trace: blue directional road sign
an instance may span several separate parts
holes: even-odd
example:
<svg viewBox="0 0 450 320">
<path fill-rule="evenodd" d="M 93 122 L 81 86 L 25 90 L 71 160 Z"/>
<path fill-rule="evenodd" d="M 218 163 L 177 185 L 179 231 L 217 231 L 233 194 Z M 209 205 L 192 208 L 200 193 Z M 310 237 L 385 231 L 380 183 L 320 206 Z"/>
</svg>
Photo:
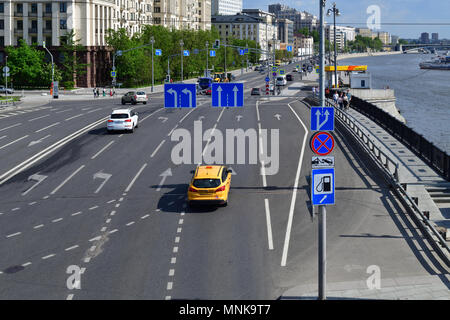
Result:
<svg viewBox="0 0 450 320">
<path fill-rule="evenodd" d="M 334 131 L 334 107 L 311 107 L 311 131 Z"/>
<path fill-rule="evenodd" d="M 212 107 L 243 107 L 244 103 L 244 92 L 243 83 L 212 83 Z"/>
<path fill-rule="evenodd" d="M 324 169 L 312 169 L 311 193 L 312 197 L 312 205 L 330 205 L 335 203 L 335 173 L 334 168 L 328 168 Z"/>
<path fill-rule="evenodd" d="M 245 54 L 245 50 L 244 49 L 240 49 L 239 52 L 240 55 L 244 55 Z"/>
<path fill-rule="evenodd" d="M 270 78 L 268 77 L 266 77 L 265 80 L 266 82 L 270 82 Z"/>
<path fill-rule="evenodd" d="M 161 56 L 162 54 L 162 50 L 160 49 L 155 49 L 155 55 L 157 56 Z"/>
<path fill-rule="evenodd" d="M 279 72 L 280 75 L 285 75 L 285 70 L 284 69 L 280 69 Z"/>
<path fill-rule="evenodd" d="M 215 57 L 216 55 L 216 51 L 214 50 L 210 50 L 210 55 L 211 57 Z"/>
<path fill-rule="evenodd" d="M 196 84 L 164 84 L 164 104 L 165 108 L 185 108 L 196 107 Z"/>
<path fill-rule="evenodd" d="M 245 54 L 248 54 L 249 50 L 248 52 L 248 48 L 245 49 Z"/>
<path fill-rule="evenodd" d="M 183 55 L 185 56 L 189 56 L 190 55 L 189 50 L 183 50 Z"/>
<path fill-rule="evenodd" d="M 287 50 L 288 52 L 292 52 L 292 46 L 287 46 Z"/>
</svg>

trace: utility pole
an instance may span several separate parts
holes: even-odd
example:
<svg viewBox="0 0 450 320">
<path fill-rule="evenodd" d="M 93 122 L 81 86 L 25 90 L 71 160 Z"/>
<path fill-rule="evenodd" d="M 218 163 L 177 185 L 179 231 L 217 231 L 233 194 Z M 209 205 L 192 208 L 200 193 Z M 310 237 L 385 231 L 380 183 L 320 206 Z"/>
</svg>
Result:
<svg viewBox="0 0 450 320">
<path fill-rule="evenodd" d="M 52 92 L 54 89 L 53 87 L 54 83 L 54 63 L 53 56 L 50 51 L 46 48 L 46 44 L 44 40 L 43 42 L 43 46 L 49 54 L 51 56 L 52 70 Z M 53 96 L 54 98 L 54 93 Z"/>
<path fill-rule="evenodd" d="M 209 73 L 208 68 L 208 60 L 209 52 L 208 48 L 209 44 L 207 40 L 206 43 L 206 66 L 205 77 L 208 77 Z"/>
<path fill-rule="evenodd" d="M 183 58 L 184 52 L 183 48 L 184 44 L 183 40 L 180 40 L 181 52 L 181 82 L 183 82 Z"/>
<path fill-rule="evenodd" d="M 150 40 L 150 41 L 152 48 L 152 82 L 151 91 L 153 94 L 154 88 L 154 43 L 155 41 L 153 35 Z"/>
<path fill-rule="evenodd" d="M 338 16 L 341 14 L 340 13 L 339 9 L 336 8 L 336 4 L 334 1 L 332 9 L 328 9 L 327 13 L 328 17 L 331 13 L 333 13 L 334 25 L 334 29 L 333 27 L 334 33 L 334 68 L 335 84 L 335 88 L 338 88 L 339 84 L 338 86 L 337 67 L 337 53 L 336 34 L 336 16 Z"/>
<path fill-rule="evenodd" d="M 8 57 L 6 54 L 6 63 L 5 67 L 6 65 L 5 76 L 5 86 L 6 90 L 5 93 L 7 99 L 8 93 L 8 72 L 9 72 L 7 63 Z"/>
<path fill-rule="evenodd" d="M 227 74 L 226 64 L 227 48 L 227 39 L 225 39 L 224 52 L 225 50 L 224 57 L 224 68 L 225 78 Z"/>
<path fill-rule="evenodd" d="M 319 237 L 318 242 L 319 246 L 318 263 L 318 300 L 326 300 L 326 209 L 324 205 L 319 205 Z M 320 79 L 319 84 L 320 94 L 320 106 L 325 107 L 325 74 L 324 70 L 325 64 L 325 45 L 324 22 L 324 11 L 326 0 L 320 0 L 320 34 L 319 55 L 320 59 L 319 64 Z"/>
</svg>

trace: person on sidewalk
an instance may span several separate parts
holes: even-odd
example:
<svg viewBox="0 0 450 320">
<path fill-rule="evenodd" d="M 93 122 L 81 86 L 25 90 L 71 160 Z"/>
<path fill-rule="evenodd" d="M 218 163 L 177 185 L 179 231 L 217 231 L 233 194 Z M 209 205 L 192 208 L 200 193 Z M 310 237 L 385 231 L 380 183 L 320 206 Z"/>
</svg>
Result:
<svg viewBox="0 0 450 320">
<path fill-rule="evenodd" d="M 102 90 L 103 97 L 106 97 L 106 91 L 104 87 Z"/>
<path fill-rule="evenodd" d="M 338 91 L 334 91 L 333 98 L 333 102 L 334 100 L 335 105 L 337 105 L 339 96 L 337 92 Z"/>
<path fill-rule="evenodd" d="M 348 98 L 346 94 L 344 92 L 343 97 L 343 104 L 344 110 L 348 110 Z"/>
<path fill-rule="evenodd" d="M 338 97 L 338 101 L 337 99 L 338 105 L 340 110 L 343 110 L 343 95 L 341 92 Z"/>
<path fill-rule="evenodd" d="M 349 90 L 348 89 L 346 94 L 348 99 L 348 109 L 350 107 L 350 103 L 351 103 L 352 96 Z"/>
<path fill-rule="evenodd" d="M 99 88 L 98 87 L 97 89 L 96 87 L 96 94 L 98 98 L 100 93 Z"/>
<path fill-rule="evenodd" d="M 94 96 L 94 100 L 96 97 L 97 91 L 95 87 L 93 90 Z"/>
</svg>

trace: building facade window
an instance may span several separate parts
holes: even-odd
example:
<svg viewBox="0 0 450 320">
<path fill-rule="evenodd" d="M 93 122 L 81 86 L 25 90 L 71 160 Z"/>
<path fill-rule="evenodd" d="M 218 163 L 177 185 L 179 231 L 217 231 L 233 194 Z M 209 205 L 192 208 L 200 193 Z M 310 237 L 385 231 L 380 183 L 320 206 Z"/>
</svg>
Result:
<svg viewBox="0 0 450 320">
<path fill-rule="evenodd" d="M 61 2 L 60 5 L 60 12 L 62 13 L 66 13 L 67 11 L 67 3 L 65 2 Z"/>
<path fill-rule="evenodd" d="M 37 38 L 38 37 L 35 36 L 31 37 L 31 44 L 37 44 Z"/>
<path fill-rule="evenodd" d="M 0 20 L 0 30 L 4 30 L 4 20 L 2 20 L 4 19 Z"/>
<path fill-rule="evenodd" d="M 23 20 L 17 20 L 17 29 L 19 30 L 23 30 Z"/>
<path fill-rule="evenodd" d="M 160 7 L 154 7 L 154 13 L 160 13 L 161 12 Z"/>
<path fill-rule="evenodd" d="M 60 29 L 64 29 L 63 30 L 67 29 L 67 20 L 65 19 L 60 19 Z"/>
<path fill-rule="evenodd" d="M 23 13 L 23 4 L 17 4 L 16 9 L 18 13 Z"/>
<path fill-rule="evenodd" d="M 50 3 L 46 3 L 45 8 L 45 13 L 52 13 L 52 4 Z"/>
<path fill-rule="evenodd" d="M 4 13 L 4 3 L 0 3 L 0 13 Z"/>
<path fill-rule="evenodd" d="M 38 4 L 35 3 L 31 4 L 31 13 L 37 13 L 37 5 Z"/>
<path fill-rule="evenodd" d="M 52 21 L 50 20 L 45 20 L 45 29 L 50 30 L 52 29 Z"/>
<path fill-rule="evenodd" d="M 4 36 L 0 36 L 0 47 L 4 47 Z"/>
</svg>

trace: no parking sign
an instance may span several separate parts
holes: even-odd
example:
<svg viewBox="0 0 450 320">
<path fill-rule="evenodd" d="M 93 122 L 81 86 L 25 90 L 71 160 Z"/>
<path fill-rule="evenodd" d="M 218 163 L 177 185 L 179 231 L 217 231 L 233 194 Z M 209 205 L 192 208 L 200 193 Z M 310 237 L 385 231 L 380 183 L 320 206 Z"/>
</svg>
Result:
<svg viewBox="0 0 450 320">
<path fill-rule="evenodd" d="M 327 155 L 332 152 L 332 151 L 334 147 L 334 140 L 331 134 L 327 132 L 318 132 L 312 136 L 310 144 L 311 148 L 312 151 L 316 154 L 320 156 L 324 156 Z"/>
</svg>

